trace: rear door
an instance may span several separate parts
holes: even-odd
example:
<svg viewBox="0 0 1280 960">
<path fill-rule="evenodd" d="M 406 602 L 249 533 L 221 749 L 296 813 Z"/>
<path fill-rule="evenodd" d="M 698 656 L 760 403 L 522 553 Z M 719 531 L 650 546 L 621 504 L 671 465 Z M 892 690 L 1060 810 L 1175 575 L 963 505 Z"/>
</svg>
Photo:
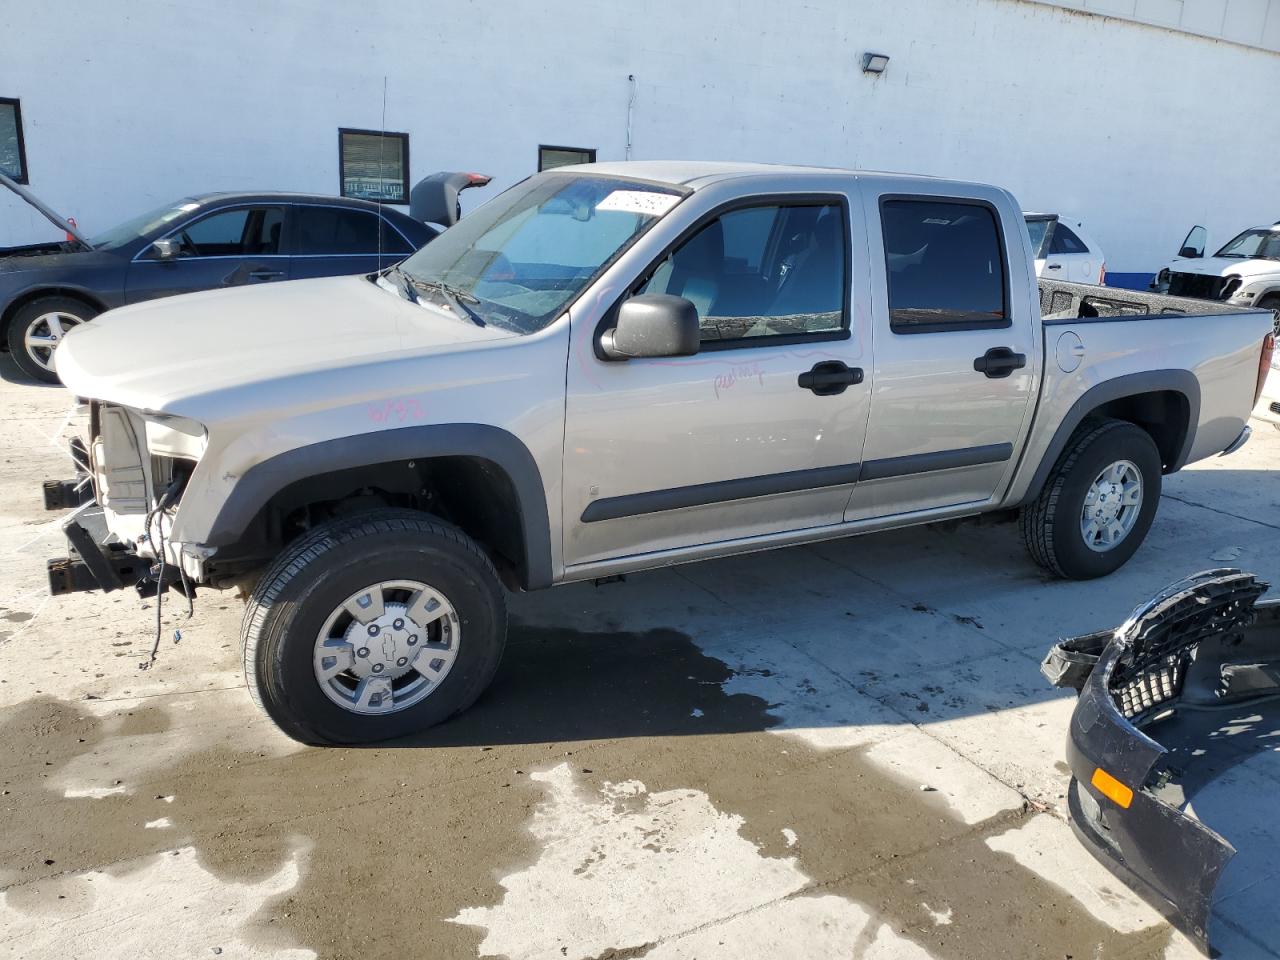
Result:
<svg viewBox="0 0 1280 960">
<path fill-rule="evenodd" d="M 129 266 L 126 281 L 126 300 L 132 302 L 196 291 L 285 280 L 289 278 L 289 260 L 281 251 L 281 241 L 286 213 L 284 205 L 245 204 L 224 207 L 201 214 L 163 235 L 180 241 L 179 254 L 172 259 L 160 259 L 152 245 L 144 248 Z"/>
<path fill-rule="evenodd" d="M 847 521 L 967 504 L 980 505 L 999 495 L 1012 469 L 1030 410 L 1036 378 L 1037 320 L 1021 237 L 1022 223 L 1001 214 L 994 195 L 911 196 L 877 192 L 866 197 L 874 297 L 874 371 L 871 410 L 861 475 L 846 509 Z M 1005 239 L 1010 237 L 1017 261 L 1010 264 Z"/>
<path fill-rule="evenodd" d="M 371 210 L 333 205 L 294 203 L 293 212 L 291 270 L 294 279 L 371 273 L 400 260 L 412 253 L 414 248 L 396 229 Z"/>
</svg>

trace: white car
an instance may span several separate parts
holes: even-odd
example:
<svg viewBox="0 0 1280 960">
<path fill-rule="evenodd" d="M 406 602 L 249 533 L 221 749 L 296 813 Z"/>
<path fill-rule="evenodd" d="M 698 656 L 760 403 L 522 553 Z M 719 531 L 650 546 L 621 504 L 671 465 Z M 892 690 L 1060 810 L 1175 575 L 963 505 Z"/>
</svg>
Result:
<svg viewBox="0 0 1280 960">
<path fill-rule="evenodd" d="M 1059 214 L 1023 213 L 1035 253 L 1035 276 L 1072 282 L 1102 285 L 1105 281 L 1105 256 L 1096 241 L 1088 235 L 1080 219 Z"/>
<path fill-rule="evenodd" d="M 1253 417 L 1269 423 L 1280 431 L 1280 350 L 1273 354 L 1268 375 L 1266 380 L 1262 387 L 1260 396 L 1253 411 Z"/>
<path fill-rule="evenodd" d="M 1187 234 L 1177 256 L 1159 272 L 1151 287 L 1158 292 L 1222 301 L 1237 305 L 1280 310 L 1280 222 L 1270 225 L 1252 227 L 1240 233 L 1210 257 L 1203 256 L 1208 234 L 1203 226 L 1196 226 Z"/>
</svg>

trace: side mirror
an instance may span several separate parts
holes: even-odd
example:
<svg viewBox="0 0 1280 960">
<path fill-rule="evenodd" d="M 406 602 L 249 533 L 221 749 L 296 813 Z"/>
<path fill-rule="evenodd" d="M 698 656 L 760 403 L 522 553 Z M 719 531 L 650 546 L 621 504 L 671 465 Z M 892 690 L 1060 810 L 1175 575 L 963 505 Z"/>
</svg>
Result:
<svg viewBox="0 0 1280 960">
<path fill-rule="evenodd" d="M 177 258 L 181 252 L 181 240 L 177 238 L 165 238 L 154 241 L 152 246 L 155 251 L 157 259 L 162 260 L 169 260 Z"/>
<path fill-rule="evenodd" d="M 1178 253 L 1178 257 L 1192 259 L 1200 258 L 1202 255 L 1202 251 L 1196 248 L 1188 246 L 1183 246 Z"/>
<path fill-rule="evenodd" d="M 624 301 L 618 311 L 616 328 L 601 334 L 600 349 L 605 359 L 618 360 L 647 357 L 691 356 L 697 353 L 700 345 L 700 330 L 697 310 L 693 303 L 682 297 L 665 294 L 642 294 Z"/>
</svg>

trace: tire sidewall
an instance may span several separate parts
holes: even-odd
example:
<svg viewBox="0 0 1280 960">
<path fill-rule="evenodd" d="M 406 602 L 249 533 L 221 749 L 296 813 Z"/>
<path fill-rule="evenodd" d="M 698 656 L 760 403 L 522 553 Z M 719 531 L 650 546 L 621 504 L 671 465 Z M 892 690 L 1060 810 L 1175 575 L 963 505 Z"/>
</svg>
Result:
<svg viewBox="0 0 1280 960">
<path fill-rule="evenodd" d="M 265 709 L 284 727 L 299 723 L 311 729 L 321 741 L 344 743 L 368 742 L 404 736 L 440 722 L 468 705 L 488 683 L 500 660 L 506 628 L 501 597 L 492 595 L 498 588 L 481 564 L 460 551 L 445 549 L 437 536 L 418 531 L 380 532 L 332 547 L 297 574 L 273 602 L 253 666 Z M 442 685 L 416 706 L 385 716 L 366 716 L 347 711 L 328 698 L 314 674 L 314 645 L 321 628 L 337 606 L 353 594 L 376 583 L 396 579 L 418 580 L 441 592 L 453 607 L 459 619 L 459 652 Z"/>
<path fill-rule="evenodd" d="M 1107 431 L 1099 436 L 1080 453 L 1071 470 L 1061 480 L 1053 522 L 1054 552 L 1065 575 L 1077 579 L 1087 579 L 1107 575 L 1125 564 L 1142 544 L 1153 522 L 1158 507 L 1162 485 L 1162 465 L 1159 452 L 1149 435 L 1139 427 L 1127 424 Z M 1119 545 L 1106 552 L 1093 551 L 1086 544 L 1081 529 L 1081 518 L 1086 494 L 1098 474 L 1109 465 L 1120 460 L 1129 460 L 1139 468 L 1143 483 L 1143 501 L 1136 523 Z"/>
<path fill-rule="evenodd" d="M 81 301 L 65 297 L 43 297 L 25 305 L 15 312 L 6 335 L 10 352 L 19 368 L 28 376 L 45 383 L 59 383 L 56 372 L 44 369 L 28 351 L 26 344 L 26 333 L 34 321 L 41 315 L 52 312 L 61 312 L 75 316 L 80 325 L 94 318 L 99 312 Z"/>
</svg>

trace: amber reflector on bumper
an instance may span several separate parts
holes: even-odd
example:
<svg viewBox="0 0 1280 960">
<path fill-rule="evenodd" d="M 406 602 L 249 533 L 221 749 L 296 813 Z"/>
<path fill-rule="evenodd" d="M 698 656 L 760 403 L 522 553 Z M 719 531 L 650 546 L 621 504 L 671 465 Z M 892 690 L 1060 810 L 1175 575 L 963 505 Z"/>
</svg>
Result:
<svg viewBox="0 0 1280 960">
<path fill-rule="evenodd" d="M 1101 768 L 1096 768 L 1091 780 L 1092 786 L 1105 796 L 1121 807 L 1126 809 L 1131 805 L 1133 797 L 1133 791 Z"/>
</svg>

